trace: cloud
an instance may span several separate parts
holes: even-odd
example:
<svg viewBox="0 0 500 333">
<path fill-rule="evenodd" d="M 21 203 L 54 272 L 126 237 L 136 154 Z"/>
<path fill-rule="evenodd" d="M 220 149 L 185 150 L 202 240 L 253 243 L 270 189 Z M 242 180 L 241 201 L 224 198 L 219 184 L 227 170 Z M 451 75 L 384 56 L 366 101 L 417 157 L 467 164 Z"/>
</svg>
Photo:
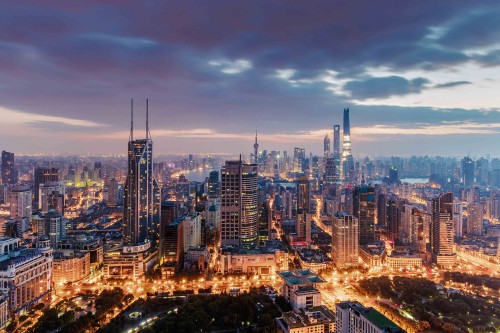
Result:
<svg viewBox="0 0 500 333">
<path fill-rule="evenodd" d="M 240 59 L 233 61 L 225 59 L 221 59 L 219 60 L 213 60 L 209 61 L 209 65 L 219 69 L 222 73 L 234 75 L 235 74 L 239 74 L 252 68 L 252 63 L 245 59 Z"/>
<path fill-rule="evenodd" d="M 349 81 L 344 85 L 343 89 L 348 92 L 353 99 L 360 100 L 374 98 L 383 98 L 396 95 L 404 95 L 418 93 L 422 90 L 429 81 L 426 79 L 421 77 L 409 80 L 399 76 L 391 76 L 387 77 L 370 77 L 365 79 Z"/>
<path fill-rule="evenodd" d="M 472 84 L 470 81 L 455 81 L 453 82 L 447 82 L 442 84 L 438 84 L 433 87 L 434 88 L 450 88 L 463 85 L 467 85 Z"/>
<path fill-rule="evenodd" d="M 49 116 L 38 114 L 31 114 L 14 110 L 11 110 L 0 106 L 0 117 L 2 120 L 2 125 L 6 125 L 10 126 L 17 125 L 27 125 L 41 123 L 54 123 L 61 124 L 66 126 L 79 127 L 104 127 L 109 125 L 97 123 L 92 121 L 62 117 Z"/>
</svg>

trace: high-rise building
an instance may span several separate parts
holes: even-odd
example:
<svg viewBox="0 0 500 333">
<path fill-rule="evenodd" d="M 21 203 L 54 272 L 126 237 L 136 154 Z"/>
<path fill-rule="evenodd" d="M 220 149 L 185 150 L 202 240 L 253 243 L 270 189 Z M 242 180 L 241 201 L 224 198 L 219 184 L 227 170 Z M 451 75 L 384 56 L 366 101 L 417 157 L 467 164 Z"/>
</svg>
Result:
<svg viewBox="0 0 500 333">
<path fill-rule="evenodd" d="M 48 182 L 39 185 L 39 192 L 38 209 L 45 213 L 51 210 L 56 210 L 60 215 L 64 215 L 64 193 L 65 191 L 63 182 Z"/>
<path fill-rule="evenodd" d="M 17 173 L 15 169 L 14 158 L 14 153 L 9 152 L 5 151 L 2 151 L 2 154 L 1 159 L 2 157 L 1 166 L 2 184 L 16 184 L 17 182 Z"/>
<path fill-rule="evenodd" d="M 375 188 L 370 185 L 362 185 L 354 187 L 353 196 L 353 215 L 358 219 L 359 227 L 359 244 L 362 245 L 372 244 L 375 240 Z"/>
<path fill-rule="evenodd" d="M 389 170 L 389 185 L 398 184 L 400 183 L 398 173 L 398 169 L 394 166 L 392 166 Z"/>
<path fill-rule="evenodd" d="M 255 141 L 255 142 L 253 146 L 254 148 L 254 164 L 258 165 L 258 149 L 259 147 L 257 135 L 257 131 L 256 130 Z"/>
<path fill-rule="evenodd" d="M 258 178 L 258 166 L 254 164 L 244 164 L 240 161 L 227 161 L 221 171 L 221 215 L 220 232 L 222 245 L 236 245 L 242 248 L 253 248 L 257 245 L 258 231 Z"/>
<path fill-rule="evenodd" d="M 479 236 L 483 235 L 483 215 L 484 217 L 483 209 L 483 205 L 480 203 L 472 203 L 467 206 L 467 234 Z"/>
<path fill-rule="evenodd" d="M 440 195 L 439 197 L 434 199 L 432 203 L 432 216 L 431 239 L 431 250 L 433 262 L 440 266 L 447 267 L 454 266 L 456 259 L 456 254 L 454 251 L 454 232 L 453 193 L 449 192 Z"/>
<path fill-rule="evenodd" d="M 47 237 L 50 241 L 51 246 L 54 247 L 56 246 L 57 242 L 66 237 L 66 230 L 67 220 L 63 218 L 60 214 L 54 210 L 50 210 L 49 212 L 42 214 L 32 216 L 33 227 L 36 231 L 38 239 L 42 239 L 43 237 Z"/>
<path fill-rule="evenodd" d="M 340 145 L 341 145 L 340 138 L 340 125 L 334 125 L 333 127 L 334 131 L 333 138 L 333 157 L 335 162 L 336 170 L 336 180 L 340 179 L 341 162 L 341 158 Z"/>
<path fill-rule="evenodd" d="M 11 189 L 9 196 L 10 208 L 10 216 L 15 222 L 24 217 L 28 218 L 31 222 L 32 206 L 32 199 L 31 188 L 19 186 Z"/>
<path fill-rule="evenodd" d="M 474 184 L 474 180 L 475 166 L 474 160 L 467 156 L 462 159 L 462 165 L 463 183 L 465 188 L 469 188 Z"/>
<path fill-rule="evenodd" d="M 34 197 L 33 201 L 37 204 L 39 203 L 39 192 L 40 186 L 49 182 L 59 182 L 59 170 L 54 167 L 36 167 L 34 173 Z"/>
<path fill-rule="evenodd" d="M 146 115 L 146 139 L 133 139 L 133 119 L 131 123 L 130 137 L 128 144 L 128 172 L 124 190 L 124 203 L 123 234 L 124 244 L 132 246 L 148 243 L 154 239 L 158 239 L 160 216 L 160 192 L 159 187 L 153 175 L 153 142 L 150 136 L 148 122 L 148 115 Z"/>
<path fill-rule="evenodd" d="M 217 196 L 217 192 L 219 184 L 219 171 L 215 170 L 210 172 L 208 180 L 208 195 L 214 197 L 212 196 Z"/>
<path fill-rule="evenodd" d="M 305 159 L 305 149 L 303 148 L 294 148 L 293 167 L 293 172 L 302 172 L 303 168 L 303 164 Z"/>
<path fill-rule="evenodd" d="M 326 160 L 324 178 L 324 184 L 325 186 L 329 186 L 334 185 L 337 179 L 337 170 L 335 160 L 335 158 L 327 158 Z"/>
<path fill-rule="evenodd" d="M 350 122 L 349 113 L 349 108 L 344 108 L 343 125 L 343 131 L 342 154 L 342 161 L 341 163 L 342 179 L 346 180 L 351 181 L 354 175 L 354 162 L 351 150 Z"/>
<path fill-rule="evenodd" d="M 359 228 L 358 219 L 354 217 L 346 212 L 339 212 L 334 214 L 332 224 L 332 254 L 333 262 L 337 268 L 353 267 L 358 265 L 359 241 Z"/>
<path fill-rule="evenodd" d="M 330 157 L 331 152 L 330 149 L 330 137 L 329 139 L 328 135 L 327 133 L 324 139 L 324 157 L 325 159 Z"/>
<path fill-rule="evenodd" d="M 116 207 L 118 203 L 118 187 L 119 185 L 117 179 L 113 178 L 109 181 L 108 188 L 108 200 L 107 205 L 110 207 Z"/>
</svg>

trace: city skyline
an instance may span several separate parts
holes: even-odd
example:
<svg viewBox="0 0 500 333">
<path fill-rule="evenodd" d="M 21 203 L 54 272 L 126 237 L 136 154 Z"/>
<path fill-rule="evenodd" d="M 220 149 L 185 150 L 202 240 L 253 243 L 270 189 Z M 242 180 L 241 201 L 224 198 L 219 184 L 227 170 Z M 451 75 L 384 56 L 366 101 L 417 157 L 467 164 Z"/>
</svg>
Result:
<svg viewBox="0 0 500 333">
<path fill-rule="evenodd" d="M 496 78 L 500 72 L 497 40 L 499 5 L 492 1 L 405 4 L 396 1 L 384 6 L 370 2 L 357 5 L 322 1 L 315 6 L 303 2 L 285 5 L 262 2 L 227 3 L 223 1 L 211 3 L 187 2 L 180 4 L 153 2 L 147 7 L 124 1 L 119 10 L 109 4 L 74 3 L 62 6 L 53 4 L 42 7 L 28 1 L 21 5 L 8 1 L 2 3 L 0 47 L 4 69 L 1 74 L 0 135 L 5 150 L 20 153 L 120 153 L 124 151 L 121 141 L 128 135 L 128 100 L 133 97 L 140 101 L 150 97 L 152 128 L 157 154 L 202 153 L 250 153 L 256 125 L 259 130 L 259 149 L 290 150 L 294 147 L 305 147 L 307 152 L 321 153 L 324 134 L 341 121 L 343 108 L 351 108 L 352 149 L 355 155 L 396 155 L 425 149 L 422 155 L 466 155 L 470 149 L 473 156 L 495 154 L 495 143 L 500 137 L 500 115 L 495 93 L 500 85 Z"/>
</svg>

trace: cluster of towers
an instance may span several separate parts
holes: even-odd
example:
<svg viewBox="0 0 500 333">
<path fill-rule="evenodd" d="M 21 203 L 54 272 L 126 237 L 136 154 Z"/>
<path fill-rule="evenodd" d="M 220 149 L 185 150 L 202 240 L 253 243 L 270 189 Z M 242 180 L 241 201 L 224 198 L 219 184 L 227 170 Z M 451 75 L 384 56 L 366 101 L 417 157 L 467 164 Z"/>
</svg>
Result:
<svg viewBox="0 0 500 333">
<path fill-rule="evenodd" d="M 333 130 L 333 154 L 331 151 L 330 139 L 327 133 L 324 139 L 324 152 L 325 164 L 331 166 L 329 167 L 335 166 L 335 178 L 338 180 L 352 181 L 354 177 L 354 162 L 351 150 L 350 120 L 349 115 L 349 108 L 345 108 L 343 115 L 343 128 L 342 153 L 340 150 L 341 145 L 340 136 L 340 125 L 334 125 Z"/>
</svg>

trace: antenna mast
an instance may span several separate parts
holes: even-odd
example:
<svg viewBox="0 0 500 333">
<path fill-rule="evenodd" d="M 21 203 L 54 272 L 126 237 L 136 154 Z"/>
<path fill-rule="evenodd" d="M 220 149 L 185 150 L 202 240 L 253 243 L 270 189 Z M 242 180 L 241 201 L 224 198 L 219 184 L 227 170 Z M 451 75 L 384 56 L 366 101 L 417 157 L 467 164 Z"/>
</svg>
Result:
<svg viewBox="0 0 500 333">
<path fill-rule="evenodd" d="M 131 123 L 130 132 L 129 141 L 133 141 L 133 97 L 131 100 Z"/>
<path fill-rule="evenodd" d="M 148 106 L 148 98 L 146 101 L 146 140 L 149 139 L 149 123 Z"/>
</svg>

